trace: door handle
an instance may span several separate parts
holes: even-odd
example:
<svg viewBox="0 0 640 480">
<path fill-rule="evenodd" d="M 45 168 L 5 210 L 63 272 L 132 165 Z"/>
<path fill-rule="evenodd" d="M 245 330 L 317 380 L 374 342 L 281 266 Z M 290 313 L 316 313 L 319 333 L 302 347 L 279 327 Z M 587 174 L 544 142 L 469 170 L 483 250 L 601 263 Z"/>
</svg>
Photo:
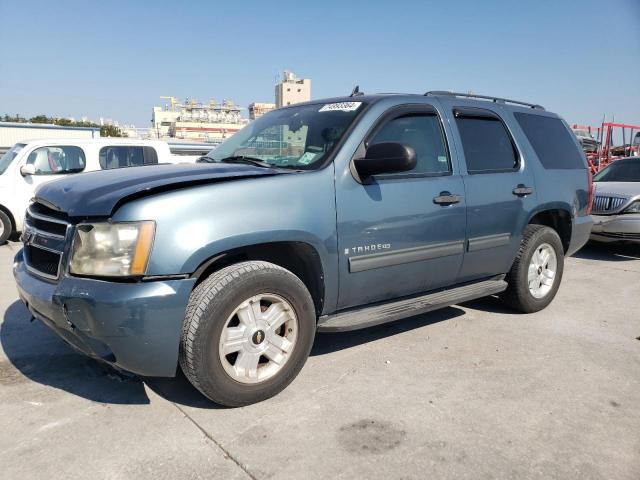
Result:
<svg viewBox="0 0 640 480">
<path fill-rule="evenodd" d="M 523 184 L 518 184 L 517 187 L 512 190 L 513 194 L 520 197 L 524 197 L 528 195 L 533 193 L 534 189 L 531 187 L 526 186 Z"/>
<path fill-rule="evenodd" d="M 451 193 L 447 191 L 443 191 L 437 196 L 433 198 L 433 202 L 443 206 L 455 204 L 460 202 L 461 196 L 455 194 L 451 194 Z"/>
</svg>

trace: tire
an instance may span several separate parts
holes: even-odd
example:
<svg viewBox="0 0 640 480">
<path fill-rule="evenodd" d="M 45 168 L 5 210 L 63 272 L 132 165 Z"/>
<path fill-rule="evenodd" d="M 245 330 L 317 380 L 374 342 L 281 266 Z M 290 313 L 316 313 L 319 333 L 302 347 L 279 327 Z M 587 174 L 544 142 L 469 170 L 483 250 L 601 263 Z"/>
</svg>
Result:
<svg viewBox="0 0 640 480">
<path fill-rule="evenodd" d="M 552 301 L 556 294 L 562 279 L 564 263 L 564 250 L 559 236 L 556 231 L 546 226 L 538 225 L 528 225 L 525 229 L 519 250 L 515 260 L 506 278 L 509 286 L 501 296 L 504 303 L 515 310 L 525 313 L 532 313 L 542 310 Z M 551 258 L 555 254 L 556 265 L 551 285 L 539 284 L 539 289 L 535 289 L 539 281 L 534 278 L 542 278 L 547 283 L 551 269 L 541 265 L 537 268 L 532 263 L 533 256 L 537 253 L 536 261 L 545 258 L 544 253 L 550 254 Z M 530 286 L 530 273 L 533 277 L 533 290 Z M 547 267 L 552 263 L 552 259 L 548 259 L 546 263 Z M 553 254 L 548 250 L 553 249 Z"/>
<path fill-rule="evenodd" d="M 5 212 L 0 210 L 0 245 L 6 243 L 10 236 L 13 232 L 13 228 L 12 223 L 9 217 Z"/>
<path fill-rule="evenodd" d="M 183 326 L 179 359 L 180 366 L 191 383 L 207 397 L 218 404 L 234 407 L 260 402 L 279 393 L 295 378 L 308 358 L 314 339 L 316 328 L 316 313 L 312 298 L 302 281 L 291 272 L 274 264 L 261 261 L 247 261 L 226 267 L 214 273 L 195 288 L 190 297 Z M 280 319 L 285 319 L 277 331 L 268 327 L 267 314 L 273 319 L 272 326 L 278 324 Z M 225 356 L 227 344 L 239 350 Z M 257 367 L 251 360 L 259 355 Z"/>
</svg>

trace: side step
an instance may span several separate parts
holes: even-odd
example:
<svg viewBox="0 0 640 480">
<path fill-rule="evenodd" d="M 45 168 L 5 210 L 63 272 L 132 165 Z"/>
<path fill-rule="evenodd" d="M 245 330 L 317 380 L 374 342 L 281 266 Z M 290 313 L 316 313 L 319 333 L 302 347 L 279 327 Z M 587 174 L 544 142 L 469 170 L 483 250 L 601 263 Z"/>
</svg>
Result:
<svg viewBox="0 0 640 480">
<path fill-rule="evenodd" d="M 318 332 L 340 332 L 361 329 L 421 314 L 455 304 L 502 292 L 507 288 L 507 284 L 501 276 L 487 280 L 415 297 L 402 299 L 345 311 L 320 317 L 318 324 Z"/>
</svg>

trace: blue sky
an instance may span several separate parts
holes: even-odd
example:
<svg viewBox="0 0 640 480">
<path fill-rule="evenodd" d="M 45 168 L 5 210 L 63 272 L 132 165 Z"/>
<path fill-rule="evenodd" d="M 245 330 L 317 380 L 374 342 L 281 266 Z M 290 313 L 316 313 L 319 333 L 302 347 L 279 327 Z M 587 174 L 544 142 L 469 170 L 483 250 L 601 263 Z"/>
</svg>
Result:
<svg viewBox="0 0 640 480">
<path fill-rule="evenodd" d="M 253 101 L 273 101 L 274 77 L 285 68 L 312 80 L 312 98 L 348 94 L 356 83 L 366 92 L 419 92 L 442 89 L 483 93 L 539 103 L 573 122 L 595 124 L 614 114 L 617 121 L 640 123 L 640 0 L 570 1 L 380 1 L 358 2 L 324 0 L 315 2 L 261 1 L 216 2 L 212 1 L 0 1 L 0 114 L 47 115 L 109 117 L 141 127 L 149 124 L 152 106 L 161 104 L 160 94 L 201 100 L 230 98 L 245 107 Z"/>
</svg>

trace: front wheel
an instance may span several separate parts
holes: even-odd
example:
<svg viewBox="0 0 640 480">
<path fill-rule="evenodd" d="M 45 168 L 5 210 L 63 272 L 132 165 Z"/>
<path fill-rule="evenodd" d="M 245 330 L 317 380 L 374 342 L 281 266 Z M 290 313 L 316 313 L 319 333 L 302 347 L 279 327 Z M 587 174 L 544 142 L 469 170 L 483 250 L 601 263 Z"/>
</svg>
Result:
<svg viewBox="0 0 640 480">
<path fill-rule="evenodd" d="M 528 225 L 525 229 L 518 254 L 511 269 L 507 275 L 508 288 L 501 296 L 504 302 L 509 306 L 524 313 L 532 313 L 543 309 L 552 301 L 556 294 L 562 278 L 564 262 L 564 252 L 561 240 L 556 231 L 546 226 L 538 225 Z"/>
<path fill-rule="evenodd" d="M 260 261 L 252 261 L 235 264 L 217 271 L 195 288 L 191 295 L 184 322 L 180 352 L 180 364 L 186 376 L 196 388 L 213 401 L 226 406 L 240 406 L 262 401 L 280 392 L 294 379 L 306 361 L 313 343 L 316 326 L 315 308 L 312 298 L 302 281 L 292 273 L 274 264 Z"/>
</svg>

